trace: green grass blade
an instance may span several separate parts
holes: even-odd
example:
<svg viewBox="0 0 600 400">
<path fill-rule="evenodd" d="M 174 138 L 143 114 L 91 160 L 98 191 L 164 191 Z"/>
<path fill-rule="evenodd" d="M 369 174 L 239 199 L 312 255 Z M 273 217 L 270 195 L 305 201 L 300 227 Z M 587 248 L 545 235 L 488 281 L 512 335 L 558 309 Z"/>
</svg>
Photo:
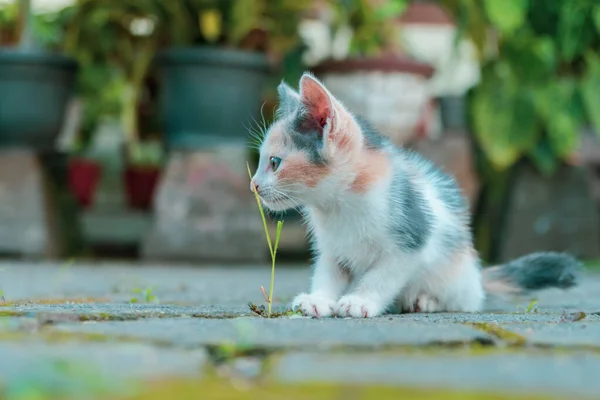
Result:
<svg viewBox="0 0 600 400">
<path fill-rule="evenodd" d="M 271 310 L 273 297 L 274 285 L 275 267 L 275 263 L 276 255 L 280 239 L 283 223 L 283 221 L 278 221 L 276 233 L 275 244 L 272 259 L 272 265 L 271 278 L 269 295 L 268 308 L 268 316 L 271 317 Z"/>
<path fill-rule="evenodd" d="M 273 248 L 271 242 L 270 236 L 268 232 L 268 228 L 266 220 L 260 199 L 260 198 L 257 192 L 253 186 L 252 190 L 255 196 L 257 203 L 261 216 L 263 223 L 264 228 L 266 237 L 270 252 L 272 258 L 274 257 L 274 253 Z M 252 179 L 252 176 L 249 165 L 247 162 L 247 168 L 250 179 Z"/>
</svg>

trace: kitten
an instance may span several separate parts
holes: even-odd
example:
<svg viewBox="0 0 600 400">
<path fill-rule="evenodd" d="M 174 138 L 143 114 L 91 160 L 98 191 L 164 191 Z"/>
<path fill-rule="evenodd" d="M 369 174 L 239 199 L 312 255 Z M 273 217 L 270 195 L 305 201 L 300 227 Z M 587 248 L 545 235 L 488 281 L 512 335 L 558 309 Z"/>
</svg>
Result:
<svg viewBox="0 0 600 400">
<path fill-rule="evenodd" d="M 298 295 L 291 304 L 307 315 L 318 317 L 340 316 L 376 317 L 394 306 L 404 312 L 476 312 L 481 310 L 486 294 L 508 294 L 551 286 L 566 288 L 574 285 L 579 262 L 569 255 L 560 253 L 534 253 L 506 265 L 483 269 L 472 243 L 467 204 L 454 180 L 417 154 L 394 146 L 388 138 L 375 131 L 367 122 L 351 113 L 312 74 L 306 73 L 301 77 L 299 93 L 283 82 L 278 87 L 280 103 L 275 122 L 268 128 L 260 147 L 260 162 L 251 183 L 268 209 L 278 211 L 296 208 L 301 210 L 306 218 L 316 254 L 310 292 Z"/>
</svg>

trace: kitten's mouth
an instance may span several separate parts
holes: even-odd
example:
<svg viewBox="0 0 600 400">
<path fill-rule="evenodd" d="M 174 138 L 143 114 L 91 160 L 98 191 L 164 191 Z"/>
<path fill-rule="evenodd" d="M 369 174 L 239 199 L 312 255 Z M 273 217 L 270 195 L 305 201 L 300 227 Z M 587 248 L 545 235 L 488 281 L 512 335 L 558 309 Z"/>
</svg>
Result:
<svg viewBox="0 0 600 400">
<path fill-rule="evenodd" d="M 272 211 L 284 211 L 288 209 L 293 208 L 293 204 L 287 196 L 281 195 L 271 195 L 267 197 L 266 198 L 264 195 L 260 196 L 262 202 L 265 207 Z"/>
</svg>

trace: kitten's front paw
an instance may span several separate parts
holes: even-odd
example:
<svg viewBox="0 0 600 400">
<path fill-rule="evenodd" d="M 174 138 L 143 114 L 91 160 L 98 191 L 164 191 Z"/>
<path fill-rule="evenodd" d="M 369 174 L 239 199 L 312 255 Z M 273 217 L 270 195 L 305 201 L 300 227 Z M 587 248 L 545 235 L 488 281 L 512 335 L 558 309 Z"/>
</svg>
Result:
<svg viewBox="0 0 600 400">
<path fill-rule="evenodd" d="M 319 318 L 324 317 L 329 317 L 333 315 L 336 303 L 333 299 L 317 294 L 310 294 L 302 293 L 296 297 L 292 303 L 292 308 L 298 307 L 304 315 L 311 316 Z"/>
<path fill-rule="evenodd" d="M 338 301 L 337 308 L 337 313 L 339 316 L 343 316 L 359 318 L 368 318 L 380 315 L 384 311 L 384 307 L 369 298 L 353 295 L 348 295 L 343 297 Z"/>
</svg>

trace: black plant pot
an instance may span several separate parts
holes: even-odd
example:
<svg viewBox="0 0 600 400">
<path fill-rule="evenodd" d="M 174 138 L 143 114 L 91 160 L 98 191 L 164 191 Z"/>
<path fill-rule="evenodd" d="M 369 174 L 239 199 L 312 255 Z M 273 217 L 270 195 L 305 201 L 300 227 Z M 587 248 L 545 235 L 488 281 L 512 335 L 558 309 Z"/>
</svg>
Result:
<svg viewBox="0 0 600 400">
<path fill-rule="evenodd" d="M 0 50 L 0 147 L 25 147 L 40 150 L 52 150 L 62 127 L 67 105 L 73 91 L 77 69 L 77 65 L 75 61 L 63 55 L 34 51 Z"/>
<path fill-rule="evenodd" d="M 440 98 L 439 97 L 440 112 L 443 125 L 445 130 L 457 130 L 461 131 L 467 129 L 466 112 L 466 100 L 464 96 L 445 96 Z"/>
<path fill-rule="evenodd" d="M 263 91 L 270 72 L 268 60 L 264 54 L 252 52 L 208 47 L 175 48 L 162 52 L 156 57 L 161 79 L 161 106 L 166 145 L 172 149 L 184 149 L 208 147 L 229 142 L 246 142 L 248 138 L 247 128 L 252 122 L 252 118 L 258 119 L 263 99 Z"/>
</svg>

